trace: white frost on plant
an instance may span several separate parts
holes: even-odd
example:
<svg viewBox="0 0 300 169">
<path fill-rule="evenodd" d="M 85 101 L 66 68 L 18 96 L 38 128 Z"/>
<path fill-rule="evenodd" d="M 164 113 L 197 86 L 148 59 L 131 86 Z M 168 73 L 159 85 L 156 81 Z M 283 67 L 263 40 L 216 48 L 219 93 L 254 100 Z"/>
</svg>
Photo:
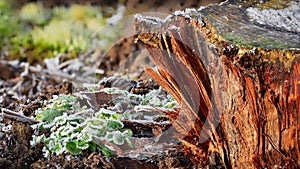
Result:
<svg viewBox="0 0 300 169">
<path fill-rule="evenodd" d="M 110 88 L 106 88 L 99 90 L 108 94 L 120 94 L 125 95 L 129 93 L 128 91 L 124 90 L 120 90 L 119 88 L 114 87 Z"/>
<path fill-rule="evenodd" d="M 125 138 L 123 134 L 124 133 L 122 133 L 119 131 L 115 131 L 114 134 L 113 138 L 113 142 L 118 145 L 123 145 L 125 140 Z"/>
<path fill-rule="evenodd" d="M 32 147 L 38 144 L 39 143 L 43 142 L 45 139 L 45 135 L 43 134 L 39 136 L 34 135 L 32 136 L 32 140 L 30 140 L 30 144 Z"/>
<path fill-rule="evenodd" d="M 112 115 L 116 114 L 116 112 L 106 109 L 102 108 L 99 110 L 100 111 L 96 113 L 96 117 L 98 115 L 105 114 Z"/>
</svg>

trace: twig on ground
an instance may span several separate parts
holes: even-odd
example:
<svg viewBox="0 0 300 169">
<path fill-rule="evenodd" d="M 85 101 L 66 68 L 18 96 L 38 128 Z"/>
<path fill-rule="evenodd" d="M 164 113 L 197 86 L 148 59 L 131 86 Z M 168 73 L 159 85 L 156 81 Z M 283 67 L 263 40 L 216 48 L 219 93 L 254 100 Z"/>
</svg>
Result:
<svg viewBox="0 0 300 169">
<path fill-rule="evenodd" d="M 6 118 L 19 121 L 24 122 L 28 122 L 30 124 L 35 124 L 41 122 L 36 120 L 35 120 L 25 116 L 17 112 L 15 112 L 11 110 L 5 108 L 1 108 L 1 113 L 4 119 L 5 118 Z"/>
</svg>

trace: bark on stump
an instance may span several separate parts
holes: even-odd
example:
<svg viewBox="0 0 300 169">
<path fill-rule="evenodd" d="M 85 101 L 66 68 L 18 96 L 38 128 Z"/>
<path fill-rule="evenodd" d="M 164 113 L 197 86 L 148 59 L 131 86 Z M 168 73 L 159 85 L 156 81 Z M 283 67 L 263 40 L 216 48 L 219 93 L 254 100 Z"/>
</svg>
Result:
<svg viewBox="0 0 300 169">
<path fill-rule="evenodd" d="M 163 20 L 145 16 L 136 16 L 136 28 L 139 40 L 143 42 L 151 55 L 151 59 L 157 66 L 157 70 L 147 69 L 151 76 L 177 100 L 183 110 L 169 115 L 178 133 L 177 136 L 185 146 L 185 153 L 200 167 L 217 164 L 229 168 L 273 168 L 277 167 L 296 168 L 300 166 L 299 150 L 300 142 L 300 59 L 299 50 L 300 46 L 299 15 L 299 2 L 290 2 L 282 4 L 278 8 L 271 4 L 237 3 L 226 2 L 220 5 L 210 6 L 196 10 L 192 9 L 177 12 Z M 269 23 L 271 15 L 263 15 L 271 6 L 277 14 L 284 10 L 293 11 L 283 13 L 293 21 L 291 25 L 283 25 Z M 279 18 L 283 23 L 285 18 Z M 279 22 L 275 18 L 274 22 Z"/>
</svg>

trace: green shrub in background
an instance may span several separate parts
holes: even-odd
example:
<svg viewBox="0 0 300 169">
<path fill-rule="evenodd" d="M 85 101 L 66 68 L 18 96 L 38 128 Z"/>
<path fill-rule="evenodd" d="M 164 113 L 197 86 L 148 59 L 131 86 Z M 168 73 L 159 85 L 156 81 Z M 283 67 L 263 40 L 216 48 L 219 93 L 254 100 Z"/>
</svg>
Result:
<svg viewBox="0 0 300 169">
<path fill-rule="evenodd" d="M 102 10 L 100 6 L 96 7 L 88 5 L 80 5 L 74 4 L 69 7 L 70 8 L 60 7 L 56 7 L 52 10 L 52 14 L 54 18 L 62 20 L 81 21 L 85 22 L 87 20 L 91 18 L 97 18 L 102 19 Z"/>
<path fill-rule="evenodd" d="M 20 16 L 20 19 L 29 23 L 37 25 L 41 25 L 46 24 L 49 19 L 50 19 L 51 15 L 49 9 L 44 8 L 41 3 L 30 3 L 26 4 L 21 8 L 19 16 Z"/>
<path fill-rule="evenodd" d="M 77 36 L 73 34 L 77 31 L 79 31 L 77 32 L 83 31 L 83 26 L 79 23 L 73 23 L 66 21 L 53 20 L 48 24 L 43 27 L 44 28 L 38 27 L 34 28 L 31 33 L 33 43 L 36 47 L 41 48 L 45 50 L 51 50 L 56 53 L 65 53 L 71 50 L 80 50 L 81 46 L 83 46 L 86 40 L 83 36 Z"/>
<path fill-rule="evenodd" d="M 72 5 L 68 8 L 60 7 L 55 7 L 51 12 L 52 19 L 49 22 L 42 26 L 35 26 L 31 32 L 32 40 L 34 46 L 41 49 L 41 51 L 47 51 L 49 50 L 53 52 L 53 56 L 59 53 L 68 53 L 72 52 L 78 53 L 82 51 L 87 47 L 91 48 L 89 38 L 94 33 L 96 29 L 99 29 L 106 23 L 101 14 L 101 8 L 97 7 L 77 5 Z M 93 27 L 88 25 L 90 20 L 95 20 L 98 24 Z M 36 23 L 40 20 L 34 21 L 35 17 L 31 17 L 32 19 L 32 23 Z"/>
<path fill-rule="evenodd" d="M 0 0 L 0 49 L 3 47 L 1 46 L 9 42 L 11 38 L 17 34 L 20 28 L 18 22 L 13 15 L 13 12 L 11 8 L 7 2 L 5 1 Z"/>
</svg>

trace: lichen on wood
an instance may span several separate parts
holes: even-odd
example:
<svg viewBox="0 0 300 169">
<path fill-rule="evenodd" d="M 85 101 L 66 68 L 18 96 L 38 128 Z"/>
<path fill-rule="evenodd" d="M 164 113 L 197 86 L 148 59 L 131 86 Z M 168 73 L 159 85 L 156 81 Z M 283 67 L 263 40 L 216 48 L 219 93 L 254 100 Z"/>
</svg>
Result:
<svg viewBox="0 0 300 169">
<path fill-rule="evenodd" d="M 182 111 L 170 116 L 176 129 L 181 134 L 177 136 L 185 146 L 185 152 L 197 166 L 203 167 L 208 165 L 212 166 L 217 163 L 226 168 L 269 168 L 280 167 L 297 168 L 300 164 L 299 150 L 300 114 L 300 71 L 299 32 L 288 31 L 264 26 L 251 21 L 246 13 L 248 4 L 227 1 L 223 4 L 210 6 L 196 10 L 189 9 L 185 12 L 176 12 L 163 21 L 149 20 L 145 18 L 136 20 L 136 28 L 139 40 L 143 42 L 151 55 L 151 59 L 157 66 L 156 70 L 147 68 L 150 75 L 177 100 L 181 107 Z M 228 36 L 228 33 L 237 37 Z"/>
<path fill-rule="evenodd" d="M 299 27 L 300 23 L 299 14 L 300 7 L 299 6 L 299 2 L 294 2 L 292 1 L 288 7 L 283 9 L 260 9 L 253 4 L 249 8 L 250 4 L 245 5 L 241 3 L 225 3 L 218 5 L 210 6 L 206 8 L 200 9 L 200 13 L 205 16 L 207 23 L 212 25 L 217 33 L 227 40 L 239 45 L 259 47 L 270 49 L 288 49 L 300 48 L 300 42 Z M 270 23 L 274 23 L 271 26 Z"/>
</svg>

